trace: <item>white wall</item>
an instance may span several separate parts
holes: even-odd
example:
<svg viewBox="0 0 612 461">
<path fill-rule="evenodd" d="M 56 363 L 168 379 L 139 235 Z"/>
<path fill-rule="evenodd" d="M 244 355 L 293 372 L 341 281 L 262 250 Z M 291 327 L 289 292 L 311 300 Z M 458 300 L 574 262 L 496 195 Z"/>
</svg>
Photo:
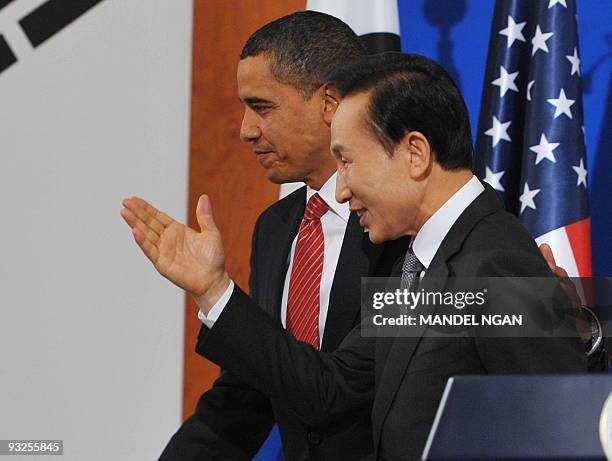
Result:
<svg viewBox="0 0 612 461">
<path fill-rule="evenodd" d="M 64 439 L 64 460 L 154 460 L 179 424 L 181 408 L 183 344 L 183 294 L 157 275 L 141 254 L 119 214 L 121 198 L 140 194 L 181 221 L 186 219 L 189 122 L 192 1 L 165 0 L 105 0 L 35 50 L 30 49 L 13 24 L 42 0 L 21 0 L 0 11 L 0 28 L 22 59 L 0 75 L 0 439 Z"/>
</svg>

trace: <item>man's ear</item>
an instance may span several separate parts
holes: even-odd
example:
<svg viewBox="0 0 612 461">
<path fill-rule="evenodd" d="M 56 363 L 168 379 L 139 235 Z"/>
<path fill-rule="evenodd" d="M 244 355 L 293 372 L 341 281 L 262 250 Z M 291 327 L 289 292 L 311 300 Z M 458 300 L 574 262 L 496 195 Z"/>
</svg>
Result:
<svg viewBox="0 0 612 461">
<path fill-rule="evenodd" d="M 428 175 L 432 168 L 434 159 L 430 144 L 425 136 L 420 132 L 416 131 L 412 131 L 407 133 L 396 147 L 393 155 L 400 155 L 407 166 L 410 177 L 415 180 L 423 179 Z"/>
<path fill-rule="evenodd" d="M 323 105 L 323 116 L 324 120 L 327 125 L 331 125 L 331 122 L 341 100 L 342 99 L 339 93 L 335 88 L 325 83 L 322 88 L 324 92 Z"/>
</svg>

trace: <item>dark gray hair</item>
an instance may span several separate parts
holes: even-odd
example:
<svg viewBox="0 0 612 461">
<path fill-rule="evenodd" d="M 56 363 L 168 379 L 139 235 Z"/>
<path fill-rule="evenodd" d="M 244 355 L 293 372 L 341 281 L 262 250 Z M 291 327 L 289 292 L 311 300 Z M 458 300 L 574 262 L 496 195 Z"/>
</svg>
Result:
<svg viewBox="0 0 612 461">
<path fill-rule="evenodd" d="M 240 57 L 242 59 L 263 54 L 269 59 L 272 74 L 277 81 L 294 86 L 307 100 L 326 81 L 330 73 L 339 65 L 347 63 L 365 56 L 366 51 L 359 38 L 348 25 L 337 18 L 323 13 L 312 11 L 300 11 L 278 19 L 265 25 L 252 34 L 244 45 Z"/>
</svg>

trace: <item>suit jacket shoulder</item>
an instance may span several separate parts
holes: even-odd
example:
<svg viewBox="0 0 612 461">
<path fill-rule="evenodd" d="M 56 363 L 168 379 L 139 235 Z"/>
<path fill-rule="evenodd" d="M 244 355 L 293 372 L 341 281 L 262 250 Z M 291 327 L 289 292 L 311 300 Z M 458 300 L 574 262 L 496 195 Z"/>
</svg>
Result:
<svg viewBox="0 0 612 461">
<path fill-rule="evenodd" d="M 306 203 L 306 186 L 303 186 L 267 207 L 259 216 L 255 226 L 256 231 L 261 227 L 267 228 L 268 226 L 273 225 L 279 220 L 286 223 L 293 220 L 297 217 L 302 218 Z"/>
<path fill-rule="evenodd" d="M 505 211 L 495 191 L 485 183 L 485 191 L 468 207 L 451 228 L 433 259 L 431 266 L 447 264 L 450 271 L 449 275 L 470 276 L 513 276 L 518 277 L 553 276 L 533 238 L 515 216 Z M 500 272 L 490 272 L 494 265 Z"/>
</svg>

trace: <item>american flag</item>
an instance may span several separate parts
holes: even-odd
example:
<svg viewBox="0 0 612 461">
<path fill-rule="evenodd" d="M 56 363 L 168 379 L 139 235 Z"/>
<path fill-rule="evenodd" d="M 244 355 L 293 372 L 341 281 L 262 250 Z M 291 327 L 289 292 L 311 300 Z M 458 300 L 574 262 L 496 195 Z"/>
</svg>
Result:
<svg viewBox="0 0 612 461">
<path fill-rule="evenodd" d="M 558 265 L 565 268 L 570 276 L 591 277 L 591 256 L 586 157 L 583 120 L 582 90 L 575 0 L 498 0 L 495 6 L 476 144 L 476 174 L 500 192 L 508 211 L 515 213 L 540 245 L 547 242 L 551 247 Z"/>
</svg>

